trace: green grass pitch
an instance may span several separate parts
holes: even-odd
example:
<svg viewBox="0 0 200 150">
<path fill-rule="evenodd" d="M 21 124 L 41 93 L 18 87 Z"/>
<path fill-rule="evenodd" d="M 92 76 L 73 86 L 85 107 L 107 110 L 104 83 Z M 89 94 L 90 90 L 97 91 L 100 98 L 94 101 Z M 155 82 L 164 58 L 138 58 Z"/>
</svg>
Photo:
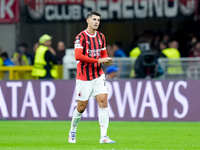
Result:
<svg viewBox="0 0 200 150">
<path fill-rule="evenodd" d="M 200 149 L 200 122 L 120 122 L 110 121 L 108 131 L 108 135 L 111 139 L 116 140 L 116 144 L 99 144 L 100 132 L 98 121 L 81 121 L 78 126 L 77 131 L 77 143 L 73 144 L 68 144 L 68 134 L 70 126 L 70 121 L 0 121 L 0 150 L 22 150 L 63 150 L 67 149 L 72 150 L 127 150 L 141 150 L 154 149 L 171 150 Z"/>
</svg>

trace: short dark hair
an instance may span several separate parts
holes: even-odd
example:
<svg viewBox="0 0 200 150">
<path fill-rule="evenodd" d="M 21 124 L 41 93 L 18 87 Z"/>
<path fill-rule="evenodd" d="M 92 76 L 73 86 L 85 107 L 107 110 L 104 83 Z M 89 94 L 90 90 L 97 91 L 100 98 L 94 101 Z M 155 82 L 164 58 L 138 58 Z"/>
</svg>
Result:
<svg viewBox="0 0 200 150">
<path fill-rule="evenodd" d="M 95 11 L 90 11 L 87 15 L 87 19 L 93 15 L 95 15 L 101 17 L 101 14 L 99 12 Z"/>
</svg>

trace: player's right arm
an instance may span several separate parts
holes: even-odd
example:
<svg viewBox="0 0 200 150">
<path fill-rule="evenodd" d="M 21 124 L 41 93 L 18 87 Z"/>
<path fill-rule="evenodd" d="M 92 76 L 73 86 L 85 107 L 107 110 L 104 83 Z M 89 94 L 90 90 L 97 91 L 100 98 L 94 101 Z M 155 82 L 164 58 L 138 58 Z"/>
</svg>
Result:
<svg viewBox="0 0 200 150">
<path fill-rule="evenodd" d="M 106 57 L 107 58 L 94 59 L 96 58 L 91 58 L 85 55 L 83 55 L 83 49 L 79 48 L 75 48 L 75 59 L 78 61 L 89 63 L 103 63 L 107 62 L 112 61 L 112 58 Z"/>
<path fill-rule="evenodd" d="M 75 48 L 75 58 L 78 62 L 79 61 L 87 63 L 98 63 L 98 59 L 91 58 L 87 57 L 89 56 L 83 55 L 83 49 L 81 48 Z"/>
</svg>

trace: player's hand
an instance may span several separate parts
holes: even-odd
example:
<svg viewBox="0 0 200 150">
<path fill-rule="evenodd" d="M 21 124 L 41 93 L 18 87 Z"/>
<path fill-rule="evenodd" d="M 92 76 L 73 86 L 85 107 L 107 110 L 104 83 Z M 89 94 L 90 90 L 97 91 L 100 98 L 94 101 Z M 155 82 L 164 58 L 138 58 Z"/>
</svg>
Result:
<svg viewBox="0 0 200 150">
<path fill-rule="evenodd" d="M 108 57 L 104 58 L 100 58 L 98 61 L 98 63 L 103 63 L 103 64 L 108 66 L 114 64 L 114 62 L 113 64 L 114 60 L 112 58 Z"/>
</svg>

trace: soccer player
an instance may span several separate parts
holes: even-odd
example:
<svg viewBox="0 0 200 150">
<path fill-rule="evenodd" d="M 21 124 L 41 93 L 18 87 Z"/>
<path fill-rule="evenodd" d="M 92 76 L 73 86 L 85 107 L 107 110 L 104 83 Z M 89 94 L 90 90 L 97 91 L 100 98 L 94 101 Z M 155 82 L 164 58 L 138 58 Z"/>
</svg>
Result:
<svg viewBox="0 0 200 150">
<path fill-rule="evenodd" d="M 75 58 L 77 61 L 76 89 L 77 93 L 76 98 L 77 102 L 77 106 L 73 113 L 69 135 L 69 143 L 76 143 L 76 129 L 78 124 L 85 109 L 86 109 L 89 97 L 94 96 L 98 102 L 99 108 L 99 121 L 101 134 L 100 143 L 116 143 L 107 136 L 107 130 L 109 122 L 108 110 L 107 93 L 107 87 L 106 82 L 105 75 L 101 67 L 102 63 L 106 65 L 113 65 L 113 59 L 108 56 L 106 50 L 106 43 L 105 38 L 103 34 L 97 31 L 100 23 L 100 19 L 101 15 L 95 11 L 90 11 L 87 16 L 87 24 L 88 24 L 87 28 L 76 36 L 75 45 Z"/>
</svg>

